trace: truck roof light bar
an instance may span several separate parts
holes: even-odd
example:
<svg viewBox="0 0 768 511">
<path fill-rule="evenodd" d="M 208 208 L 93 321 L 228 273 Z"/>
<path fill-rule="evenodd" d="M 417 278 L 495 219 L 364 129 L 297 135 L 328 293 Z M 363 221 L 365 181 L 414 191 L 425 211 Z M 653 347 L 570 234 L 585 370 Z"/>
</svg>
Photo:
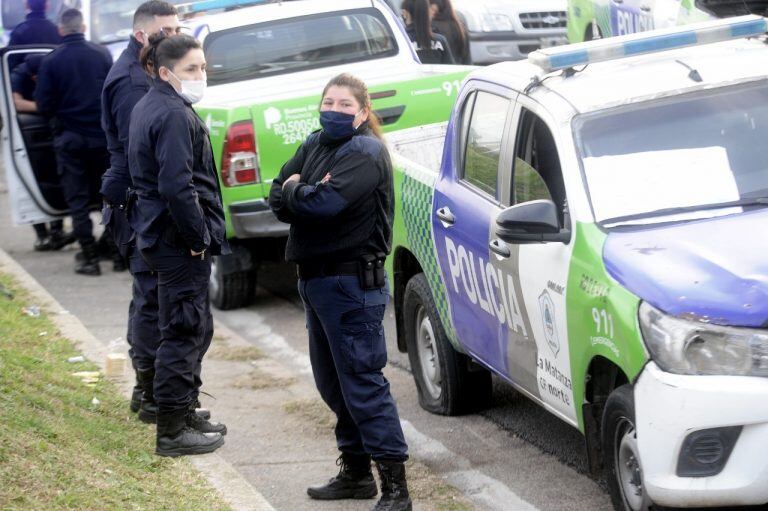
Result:
<svg viewBox="0 0 768 511">
<path fill-rule="evenodd" d="M 684 47 L 764 35 L 768 30 L 768 24 L 765 17 L 754 15 L 746 15 L 737 17 L 627 35 L 534 51 L 528 55 L 528 61 L 547 72 L 570 68 L 574 66 L 612 60 Z"/>
<path fill-rule="evenodd" d="M 180 13 L 184 14 L 204 12 L 209 10 L 222 9 L 228 9 L 240 7 L 244 7 L 266 3 L 271 3 L 277 0 L 190 0 L 175 4 Z"/>
</svg>

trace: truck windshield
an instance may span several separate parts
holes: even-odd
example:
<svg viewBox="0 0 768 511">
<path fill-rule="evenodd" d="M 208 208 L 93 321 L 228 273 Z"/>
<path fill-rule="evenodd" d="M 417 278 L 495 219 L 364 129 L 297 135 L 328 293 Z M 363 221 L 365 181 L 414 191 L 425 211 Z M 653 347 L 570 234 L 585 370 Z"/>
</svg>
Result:
<svg viewBox="0 0 768 511">
<path fill-rule="evenodd" d="M 680 214 L 686 219 L 741 212 L 733 206 L 764 204 L 768 193 L 768 145 L 764 142 L 768 127 L 768 82 L 762 81 L 756 84 L 726 87 L 701 93 L 689 94 L 582 117 L 574 122 L 575 135 L 591 202 L 596 221 L 604 225 L 628 222 L 637 223 L 657 222 L 664 216 Z"/>
<path fill-rule="evenodd" d="M 133 17 L 135 10 L 146 0 L 92 0 L 91 5 L 91 40 L 98 43 L 105 44 L 119 41 L 128 40 L 132 33 Z"/>
<path fill-rule="evenodd" d="M 205 50 L 208 67 L 208 81 L 210 85 L 229 83 L 257 78 L 390 56 L 397 53 L 396 42 L 388 24 L 376 9 L 355 10 L 330 12 L 319 15 L 256 24 L 213 33 L 205 39 Z"/>
</svg>

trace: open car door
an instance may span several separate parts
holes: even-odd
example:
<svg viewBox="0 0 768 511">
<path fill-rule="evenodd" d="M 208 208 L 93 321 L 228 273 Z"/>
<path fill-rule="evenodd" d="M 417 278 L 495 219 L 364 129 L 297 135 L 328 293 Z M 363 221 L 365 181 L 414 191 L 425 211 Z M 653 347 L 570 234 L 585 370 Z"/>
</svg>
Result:
<svg viewBox="0 0 768 511">
<path fill-rule="evenodd" d="M 36 113 L 17 113 L 14 103 L 11 86 L 11 71 L 9 67 L 24 61 L 28 55 L 49 52 L 55 47 L 51 45 L 8 47 L 0 49 L 0 72 L 2 80 L 0 91 L 0 111 L 5 122 L 1 135 L 4 166 L 9 192 L 13 221 L 18 224 L 32 224 L 50 221 L 65 216 L 68 212 L 63 193 L 58 178 L 52 131 L 46 118 Z"/>
</svg>

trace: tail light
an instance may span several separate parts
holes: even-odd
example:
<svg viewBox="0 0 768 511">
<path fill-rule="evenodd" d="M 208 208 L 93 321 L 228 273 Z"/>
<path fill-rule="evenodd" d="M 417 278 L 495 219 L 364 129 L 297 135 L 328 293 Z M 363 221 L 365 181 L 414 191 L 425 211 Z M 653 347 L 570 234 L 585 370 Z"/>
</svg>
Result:
<svg viewBox="0 0 768 511">
<path fill-rule="evenodd" d="M 225 137 L 221 165 L 221 173 L 223 185 L 228 187 L 252 184 L 260 181 L 255 135 L 252 123 L 248 121 L 242 121 L 231 124 Z"/>
</svg>

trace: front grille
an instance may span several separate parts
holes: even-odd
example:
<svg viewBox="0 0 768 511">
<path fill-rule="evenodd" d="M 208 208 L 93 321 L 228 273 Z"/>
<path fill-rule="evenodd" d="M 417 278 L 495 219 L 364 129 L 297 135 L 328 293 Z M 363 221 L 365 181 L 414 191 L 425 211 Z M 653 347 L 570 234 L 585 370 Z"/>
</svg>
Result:
<svg viewBox="0 0 768 511">
<path fill-rule="evenodd" d="M 566 27 L 567 19 L 567 15 L 565 11 L 554 11 L 550 12 L 535 12 L 523 13 L 519 14 L 522 25 L 525 29 L 541 29 L 564 28 Z"/>
</svg>

